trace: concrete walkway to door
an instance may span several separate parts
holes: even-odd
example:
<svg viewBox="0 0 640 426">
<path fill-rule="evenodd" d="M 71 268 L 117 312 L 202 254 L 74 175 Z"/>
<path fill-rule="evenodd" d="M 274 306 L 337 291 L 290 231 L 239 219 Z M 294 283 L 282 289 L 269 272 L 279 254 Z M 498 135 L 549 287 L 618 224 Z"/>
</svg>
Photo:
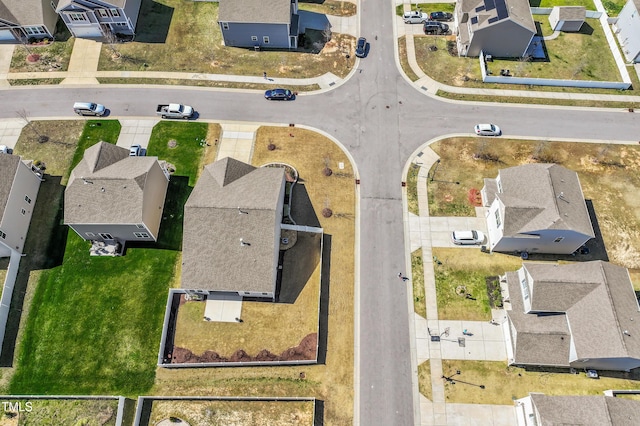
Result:
<svg viewBox="0 0 640 426">
<path fill-rule="evenodd" d="M 98 65 L 102 44 L 101 42 L 87 39 L 77 38 L 74 43 L 72 54 L 70 60 L 66 78 L 60 83 L 66 85 L 89 84 L 99 84 L 95 76 Z"/>
</svg>

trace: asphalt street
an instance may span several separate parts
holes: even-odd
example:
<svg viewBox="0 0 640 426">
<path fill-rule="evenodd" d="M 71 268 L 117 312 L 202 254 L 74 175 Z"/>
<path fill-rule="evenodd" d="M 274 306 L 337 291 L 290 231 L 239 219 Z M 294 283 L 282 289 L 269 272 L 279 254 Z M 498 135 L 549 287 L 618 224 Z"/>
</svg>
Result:
<svg viewBox="0 0 640 426">
<path fill-rule="evenodd" d="M 395 62 L 391 6 L 381 1 L 361 1 L 361 32 L 371 44 L 369 56 L 359 62 L 358 69 L 346 83 L 324 93 L 300 96 L 293 102 L 270 102 L 263 100 L 261 93 L 235 90 L 149 86 L 25 87 L 1 89 L 0 118 L 16 118 L 24 110 L 31 119 L 74 115 L 69 105 L 75 100 L 89 100 L 107 105 L 112 117 L 154 117 L 157 103 L 178 102 L 195 106 L 201 119 L 301 124 L 320 129 L 340 141 L 354 158 L 361 179 L 360 194 L 360 307 L 359 412 L 355 415 L 360 425 L 414 425 L 414 413 L 407 298 L 407 285 L 397 278 L 397 272 L 408 273 L 406 266 L 401 189 L 402 169 L 412 152 L 429 140 L 442 135 L 470 133 L 477 122 L 493 122 L 502 128 L 505 136 L 532 136 L 553 139 L 562 138 L 613 141 L 634 141 L 640 139 L 640 115 L 619 110 L 612 111 L 500 104 L 472 104 L 442 101 L 409 84 L 401 75 Z"/>
</svg>

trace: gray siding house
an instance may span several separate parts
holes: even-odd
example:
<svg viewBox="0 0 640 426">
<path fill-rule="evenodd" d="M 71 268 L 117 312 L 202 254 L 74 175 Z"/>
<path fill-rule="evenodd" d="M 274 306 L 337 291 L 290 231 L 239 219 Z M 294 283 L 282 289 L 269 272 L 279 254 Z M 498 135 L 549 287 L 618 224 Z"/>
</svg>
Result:
<svg viewBox="0 0 640 426">
<path fill-rule="evenodd" d="M 44 0 L 0 0 L 0 43 L 14 43 L 25 42 L 31 39 L 47 39 L 52 40 L 54 35 L 58 16 L 50 1 Z"/>
<path fill-rule="evenodd" d="M 258 168 L 231 158 L 225 158 L 206 166 L 188 199 L 184 211 L 183 256 L 181 286 L 189 294 L 205 295 L 211 292 L 235 293 L 241 296 L 275 299 L 285 187 L 285 173 L 283 168 Z"/>
<path fill-rule="evenodd" d="M 485 185 L 482 190 L 483 205 L 489 207 L 487 215 L 487 228 L 491 251 L 566 254 L 571 254 L 595 236 L 577 173 L 556 164 L 527 164 L 500 170 L 496 179 L 484 179 Z"/>
<path fill-rule="evenodd" d="M 510 58 L 523 56 L 536 33 L 536 28 L 531 14 L 528 0 L 461 0 L 456 3 L 454 16 L 457 33 L 458 52 L 460 56 L 479 57 L 481 52 L 498 57 Z"/>
<path fill-rule="evenodd" d="M 225 46 L 258 48 L 297 48 L 299 28 L 298 0 L 219 0 L 218 24 L 220 28 Z"/>
<path fill-rule="evenodd" d="M 112 35 L 134 36 L 140 7 L 142 0 L 52 0 L 51 5 L 56 4 L 56 11 L 61 17 L 69 30 L 76 38 L 103 38 Z"/>
<path fill-rule="evenodd" d="M 576 32 L 580 31 L 586 17 L 586 8 L 583 6 L 557 6 L 552 9 L 552 11 L 549 17 L 549 22 L 553 31 Z"/>
<path fill-rule="evenodd" d="M 640 401 L 610 396 L 585 395 L 567 396 L 548 396 L 538 393 L 530 393 L 527 397 L 515 400 L 516 410 L 517 426 L 567 425 L 618 426 L 626 426 L 635 423 L 640 417 Z"/>
<path fill-rule="evenodd" d="M 617 371 L 628 371 L 640 366 L 640 309 L 627 268 L 600 261 L 559 265 L 526 263 L 519 271 L 506 273 L 505 279 L 508 291 L 506 308 L 507 318 L 503 325 L 505 334 L 509 365 L 557 367 Z"/>
<path fill-rule="evenodd" d="M 615 24 L 615 32 L 625 57 L 628 62 L 636 63 L 640 62 L 640 0 L 628 0 L 618 16 L 617 22 Z"/>
<path fill-rule="evenodd" d="M 86 150 L 83 158 L 71 173 L 65 193 L 64 222 L 82 238 L 93 242 L 118 243 L 123 244 L 127 241 L 157 241 L 169 178 L 169 174 L 156 157 L 137 156 L 129 157 L 129 150 L 104 142 L 100 142 Z"/>
<path fill-rule="evenodd" d="M 15 253 L 22 254 L 39 188 L 42 179 L 34 171 L 29 161 L 23 161 L 19 155 L 0 154 L 0 257 L 8 257 Z"/>
</svg>

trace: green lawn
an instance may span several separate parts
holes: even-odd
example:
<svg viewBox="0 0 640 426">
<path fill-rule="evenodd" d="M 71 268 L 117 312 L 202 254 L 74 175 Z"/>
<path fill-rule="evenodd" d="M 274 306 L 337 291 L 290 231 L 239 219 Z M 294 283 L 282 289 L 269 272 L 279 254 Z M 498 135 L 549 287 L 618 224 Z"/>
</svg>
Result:
<svg viewBox="0 0 640 426">
<path fill-rule="evenodd" d="M 455 8 L 455 2 L 450 3 L 419 3 L 417 4 L 411 3 L 411 10 L 420 10 L 427 13 L 438 11 L 448 12 L 453 13 Z M 396 6 L 396 15 L 402 16 L 404 12 L 404 7 L 401 3 L 400 5 Z"/>
<path fill-rule="evenodd" d="M 529 0 L 530 6 L 533 7 L 550 8 L 556 6 L 585 6 L 587 10 L 596 10 L 594 4 L 592 0 Z"/>
<path fill-rule="evenodd" d="M 412 275 L 413 294 L 414 304 L 414 311 L 419 315 L 426 318 L 426 303 L 424 281 L 424 267 L 422 257 L 422 248 L 420 248 L 411 253 Z"/>
<path fill-rule="evenodd" d="M 173 278 L 178 252 L 153 249 L 129 249 L 123 257 L 89 257 L 88 243 L 69 231 L 63 264 L 44 272 L 38 284 L 17 358 L 17 369 L 9 387 L 10 394 L 86 394 L 135 395 L 147 393 L 154 381 L 157 351 L 168 287 Z"/>
<path fill-rule="evenodd" d="M 155 156 L 170 163 L 175 170 L 175 176 L 189 176 L 189 186 L 194 187 L 199 171 L 200 165 L 206 143 L 208 124 L 204 123 L 199 123 L 176 121 L 160 121 L 153 129 L 148 146 L 147 155 Z M 176 142 L 175 148 L 171 148 L 168 143 L 172 140 Z"/>
</svg>

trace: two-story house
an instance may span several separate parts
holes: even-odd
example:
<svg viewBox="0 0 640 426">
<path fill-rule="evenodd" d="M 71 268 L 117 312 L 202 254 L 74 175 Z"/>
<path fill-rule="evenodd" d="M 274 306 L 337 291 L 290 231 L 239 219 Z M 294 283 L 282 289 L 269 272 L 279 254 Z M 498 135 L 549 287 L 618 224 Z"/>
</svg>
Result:
<svg viewBox="0 0 640 426">
<path fill-rule="evenodd" d="M 100 38 L 113 36 L 129 36 L 134 35 L 137 21 L 142 0 L 52 0 L 52 4 L 56 5 L 56 11 L 60 16 L 73 36 L 81 38 Z"/>
</svg>

